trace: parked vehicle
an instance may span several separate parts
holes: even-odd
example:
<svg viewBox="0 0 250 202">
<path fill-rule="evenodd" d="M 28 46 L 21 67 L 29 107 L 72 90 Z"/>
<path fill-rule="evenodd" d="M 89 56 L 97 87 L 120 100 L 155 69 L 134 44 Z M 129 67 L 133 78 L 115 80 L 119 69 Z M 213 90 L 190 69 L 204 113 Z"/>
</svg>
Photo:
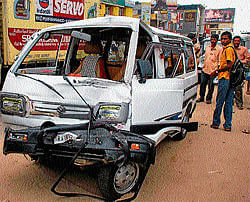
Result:
<svg viewBox="0 0 250 202">
<path fill-rule="evenodd" d="M 101 166 L 98 176 L 99 187 L 104 197 L 109 200 L 114 200 L 130 192 L 137 194 L 149 167 L 155 161 L 155 146 L 167 136 L 180 140 L 185 138 L 187 132 L 197 130 L 198 122 L 189 122 L 195 107 L 195 101 L 197 94 L 197 65 L 191 40 L 182 36 L 148 26 L 138 19 L 123 17 L 108 16 L 63 24 L 44 29 L 34 34 L 21 52 L 7 75 L 0 97 L 2 118 L 6 128 L 5 133 L 4 154 L 15 153 L 25 153 L 35 159 L 53 157 L 72 159 L 70 163 L 82 166 L 93 164 Z M 35 60 L 29 55 L 38 53 L 42 46 L 47 49 L 46 56 Z M 15 131 L 7 126 L 23 128 Z"/>
</svg>

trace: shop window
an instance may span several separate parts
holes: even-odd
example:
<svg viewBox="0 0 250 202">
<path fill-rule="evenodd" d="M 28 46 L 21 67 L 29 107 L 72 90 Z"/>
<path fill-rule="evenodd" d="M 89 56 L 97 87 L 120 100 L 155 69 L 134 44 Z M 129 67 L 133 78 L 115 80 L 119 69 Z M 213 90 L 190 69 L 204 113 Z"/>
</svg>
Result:
<svg viewBox="0 0 250 202">
<path fill-rule="evenodd" d="M 124 8 L 119 8 L 119 16 L 124 16 Z"/>
<path fill-rule="evenodd" d="M 210 24 L 210 28 L 218 28 L 218 24 Z"/>
<path fill-rule="evenodd" d="M 105 9 L 105 14 L 107 15 L 111 15 L 111 6 L 107 6 L 106 4 Z"/>
</svg>

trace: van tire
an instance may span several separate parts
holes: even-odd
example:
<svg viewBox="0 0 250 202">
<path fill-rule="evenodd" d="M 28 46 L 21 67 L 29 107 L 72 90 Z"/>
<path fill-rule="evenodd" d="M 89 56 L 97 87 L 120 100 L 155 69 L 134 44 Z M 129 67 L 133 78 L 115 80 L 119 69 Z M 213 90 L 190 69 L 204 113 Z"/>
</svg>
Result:
<svg viewBox="0 0 250 202">
<path fill-rule="evenodd" d="M 187 132 L 188 131 L 184 128 L 181 128 L 181 131 L 174 136 L 173 139 L 173 140 L 177 141 L 181 141 L 181 140 L 185 139 Z M 189 121 L 189 114 L 186 113 L 184 117 L 182 122 L 184 123 L 188 123 Z"/>
<path fill-rule="evenodd" d="M 117 199 L 121 198 L 121 196 L 134 190 L 138 183 L 140 175 L 140 166 L 136 163 L 132 162 L 128 162 L 120 167 L 118 167 L 114 165 L 108 165 L 101 168 L 100 169 L 98 175 L 98 185 L 101 192 L 104 198 L 109 201 L 113 201 Z M 121 180 L 123 178 L 117 179 L 120 177 L 118 176 L 123 177 L 126 172 L 126 176 L 127 175 L 125 180 Z M 127 184 L 126 183 L 127 179 L 131 180 L 132 181 Z M 125 181 L 125 185 L 121 184 L 120 183 L 124 181 Z M 125 173 L 121 173 L 124 171 Z M 120 187 L 118 186 L 121 185 Z"/>
</svg>

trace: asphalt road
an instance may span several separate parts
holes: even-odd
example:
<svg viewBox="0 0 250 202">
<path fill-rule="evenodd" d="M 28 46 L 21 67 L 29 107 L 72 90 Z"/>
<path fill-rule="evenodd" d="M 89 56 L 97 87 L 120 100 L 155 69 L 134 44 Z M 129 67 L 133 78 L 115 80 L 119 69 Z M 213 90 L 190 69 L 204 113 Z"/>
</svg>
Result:
<svg viewBox="0 0 250 202">
<path fill-rule="evenodd" d="M 199 128 L 197 132 L 188 133 L 187 137 L 182 141 L 177 142 L 167 139 L 160 143 L 157 148 L 157 152 L 155 165 L 151 166 L 138 196 L 135 201 L 242 201 L 248 201 L 249 197 L 248 187 L 249 183 L 249 134 L 241 132 L 244 130 L 250 130 L 249 118 L 250 112 L 250 96 L 246 96 L 244 92 L 245 104 L 245 110 L 238 110 L 235 106 L 234 108 L 232 132 L 225 132 L 222 127 L 218 130 L 212 129 L 208 126 L 211 124 L 213 111 L 215 107 L 215 99 L 211 105 L 203 103 L 198 103 L 193 117 L 191 121 L 199 121 Z M 51 186 L 56 180 L 59 175 L 62 168 L 49 168 L 26 159 L 23 155 L 12 154 L 5 156 L 0 152 L 0 201 L 10 202 L 15 201 L 96 201 L 90 198 L 69 198 L 56 196 L 50 190 Z M 100 194 L 96 185 L 95 174 L 90 170 L 85 170 L 73 169 L 59 185 L 58 190 L 63 191 L 85 192 L 89 193 Z M 3 148 L 3 128 L 1 125 L 0 142 L 0 148 Z"/>
</svg>

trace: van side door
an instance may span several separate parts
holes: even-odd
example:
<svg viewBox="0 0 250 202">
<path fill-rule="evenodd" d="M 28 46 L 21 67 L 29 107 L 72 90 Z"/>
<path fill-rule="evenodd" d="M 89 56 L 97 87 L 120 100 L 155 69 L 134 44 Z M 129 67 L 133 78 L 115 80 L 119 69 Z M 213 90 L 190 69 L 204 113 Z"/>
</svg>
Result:
<svg viewBox="0 0 250 202">
<path fill-rule="evenodd" d="M 180 46 L 174 46 L 170 44 L 164 44 L 159 43 L 155 44 L 152 44 L 147 53 L 142 56 L 144 61 L 149 61 L 152 71 L 152 75 L 148 75 L 142 79 L 140 74 L 134 75 L 132 81 L 132 125 L 147 124 L 157 123 L 162 122 L 178 122 L 182 119 L 182 115 L 183 95 L 184 91 L 183 87 L 184 83 L 184 76 L 183 53 Z M 139 71 L 139 67 L 137 64 L 137 70 Z"/>
<path fill-rule="evenodd" d="M 197 63 L 193 47 L 191 44 L 186 44 L 185 46 L 184 44 L 185 62 L 185 71 L 184 90 L 184 99 L 183 108 L 185 109 L 190 102 L 194 102 L 197 96 L 198 77 L 197 72 L 197 67 L 196 63 Z"/>
</svg>

